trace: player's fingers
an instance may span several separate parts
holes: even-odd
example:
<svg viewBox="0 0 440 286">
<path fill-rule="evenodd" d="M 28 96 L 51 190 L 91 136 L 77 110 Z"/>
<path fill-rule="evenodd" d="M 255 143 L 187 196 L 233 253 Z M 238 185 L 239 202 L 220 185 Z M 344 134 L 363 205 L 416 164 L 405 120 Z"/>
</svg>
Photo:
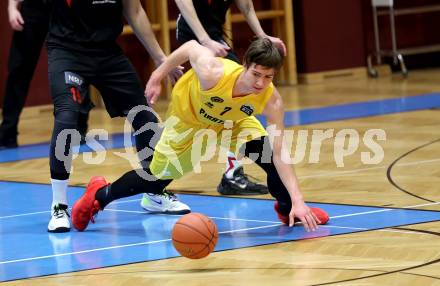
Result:
<svg viewBox="0 0 440 286">
<path fill-rule="evenodd" d="M 287 50 L 285 44 L 281 41 L 280 40 L 280 44 L 283 54 L 283 56 L 286 56 L 287 54 Z"/>
<path fill-rule="evenodd" d="M 175 76 L 174 74 L 170 76 L 170 81 L 171 85 L 173 85 L 174 86 L 177 80 L 176 78 L 176 74 Z"/>
<path fill-rule="evenodd" d="M 223 49 L 227 51 L 229 51 L 231 49 L 227 44 L 223 43 L 221 43 Z"/>
<path fill-rule="evenodd" d="M 317 224 L 313 216 L 311 215 L 313 214 L 309 214 L 306 216 L 307 222 L 308 220 L 309 229 L 313 231 L 315 231 L 317 228 Z"/>
<path fill-rule="evenodd" d="M 19 24 L 17 24 L 15 30 L 18 31 L 22 31 L 23 30 L 23 26 Z"/>
<path fill-rule="evenodd" d="M 295 217 L 293 212 L 292 211 L 289 215 L 289 227 L 295 226 L 294 225 L 294 219 Z"/>
<path fill-rule="evenodd" d="M 144 94 L 146 98 L 148 103 L 152 104 L 153 98 L 152 100 L 153 96 L 153 90 L 149 84 L 147 83 L 144 93 Z"/>
<path fill-rule="evenodd" d="M 180 78 L 181 74 L 180 76 L 179 71 L 176 70 L 170 78 L 171 84 L 174 86 L 177 81 Z"/>
<path fill-rule="evenodd" d="M 154 105 L 158 96 L 158 94 L 154 93 L 150 93 L 148 97 L 147 96 L 147 100 L 150 105 Z"/>
<path fill-rule="evenodd" d="M 216 54 L 217 56 L 222 57 L 226 56 L 228 53 L 225 49 L 221 48 L 219 48 L 218 50 L 217 48 Z"/>
<path fill-rule="evenodd" d="M 24 21 L 21 14 L 18 14 L 17 16 L 17 20 L 20 25 L 23 25 L 24 23 Z"/>
<path fill-rule="evenodd" d="M 306 231 L 308 232 L 310 231 L 310 227 L 308 222 L 306 218 L 306 216 L 305 216 L 301 218 L 300 219 Z"/>
<path fill-rule="evenodd" d="M 18 23 L 17 19 L 12 19 L 10 22 L 10 24 L 13 30 L 17 31 L 21 31 L 22 30 L 22 26 Z"/>
<path fill-rule="evenodd" d="M 184 75 L 183 74 L 183 67 L 179 66 L 178 68 L 177 66 L 175 73 L 177 77 L 177 79 L 181 77 L 180 76 Z"/>
<path fill-rule="evenodd" d="M 316 215 L 312 210 L 311 213 L 314 219 L 317 223 L 317 224 L 321 224 L 322 223 L 320 219 Z"/>
</svg>

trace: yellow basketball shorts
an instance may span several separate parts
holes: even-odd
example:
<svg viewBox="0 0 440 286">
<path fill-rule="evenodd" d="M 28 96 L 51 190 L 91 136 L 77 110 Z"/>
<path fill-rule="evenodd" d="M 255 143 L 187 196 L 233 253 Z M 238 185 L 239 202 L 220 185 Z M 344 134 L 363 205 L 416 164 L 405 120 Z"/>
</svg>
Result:
<svg viewBox="0 0 440 286">
<path fill-rule="evenodd" d="M 234 122 L 228 121 L 223 125 L 194 125 L 174 118 L 175 122 L 170 125 L 168 120 L 160 139 L 156 146 L 150 168 L 152 174 L 161 179 L 176 179 L 191 171 L 200 171 L 200 162 L 210 160 L 217 154 L 226 158 L 226 152 L 230 150 L 236 154 L 241 145 L 249 141 L 267 135 L 266 131 L 259 121 L 253 116 Z M 218 147 L 221 152 L 216 152 Z"/>
</svg>

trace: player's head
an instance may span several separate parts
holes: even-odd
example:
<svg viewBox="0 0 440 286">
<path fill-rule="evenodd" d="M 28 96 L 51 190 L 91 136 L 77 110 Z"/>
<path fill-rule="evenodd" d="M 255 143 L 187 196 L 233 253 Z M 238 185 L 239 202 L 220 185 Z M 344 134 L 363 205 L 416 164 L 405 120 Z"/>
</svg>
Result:
<svg viewBox="0 0 440 286">
<path fill-rule="evenodd" d="M 280 69 L 283 63 L 283 58 L 282 53 L 269 39 L 265 38 L 257 38 L 251 43 L 246 52 L 244 56 L 244 65 L 247 69 L 253 64 L 260 65 L 266 68 L 272 68 L 276 71 Z"/>
<path fill-rule="evenodd" d="M 249 87 L 253 93 L 259 93 L 269 86 L 277 70 L 281 68 L 283 61 L 283 57 L 281 51 L 268 39 L 262 39 L 260 38 L 255 40 L 251 43 L 244 56 L 244 62 L 245 70 L 244 74 L 245 80 L 250 86 Z"/>
</svg>

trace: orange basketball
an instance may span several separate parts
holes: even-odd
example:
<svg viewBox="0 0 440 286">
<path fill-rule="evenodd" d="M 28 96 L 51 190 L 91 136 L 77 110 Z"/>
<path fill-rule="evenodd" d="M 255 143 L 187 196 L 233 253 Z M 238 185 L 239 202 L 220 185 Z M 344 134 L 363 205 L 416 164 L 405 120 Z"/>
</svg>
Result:
<svg viewBox="0 0 440 286">
<path fill-rule="evenodd" d="M 213 251 L 218 239 L 218 232 L 216 224 L 208 217 L 200 213 L 190 213 L 181 217 L 174 226 L 172 232 L 172 238 L 173 244 L 176 249 L 182 256 L 193 259 L 199 259 L 207 256 Z"/>
</svg>

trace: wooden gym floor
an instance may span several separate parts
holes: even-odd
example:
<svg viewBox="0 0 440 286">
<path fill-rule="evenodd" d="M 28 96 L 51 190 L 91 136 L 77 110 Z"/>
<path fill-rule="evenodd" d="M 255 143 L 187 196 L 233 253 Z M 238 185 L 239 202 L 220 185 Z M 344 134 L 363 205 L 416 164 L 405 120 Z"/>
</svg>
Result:
<svg viewBox="0 0 440 286">
<path fill-rule="evenodd" d="M 440 117 L 439 110 L 440 70 L 412 71 L 406 80 L 397 75 L 375 79 L 362 79 L 326 82 L 322 84 L 280 87 L 291 122 L 290 130 L 306 132 L 304 156 L 295 166 L 306 202 L 327 204 L 330 210 L 339 206 L 366 206 L 403 211 L 428 210 L 431 218 L 415 222 L 387 215 L 388 224 L 375 230 L 374 224 L 383 225 L 382 217 L 362 215 L 364 221 L 353 220 L 350 229 L 359 229 L 349 233 L 335 233 L 334 229 L 343 227 L 339 222 L 337 213 L 328 212 L 334 217 L 329 226 L 328 235 L 308 239 L 294 238 L 290 241 L 214 252 L 207 259 L 193 260 L 177 257 L 81 271 L 39 277 L 29 268 L 22 268 L 22 279 L 2 283 L 6 285 L 88 285 L 99 283 L 109 285 L 320 285 L 440 285 L 440 192 L 438 188 L 440 181 Z M 49 184 L 48 158 L 44 156 L 23 160 L 5 160 L 11 153 L 0 152 L 0 182 L 19 182 Z M 23 147 L 49 141 L 53 119 L 50 107 L 26 108 L 20 122 L 19 144 Z M 170 189 L 180 194 L 217 196 L 216 187 L 221 177 L 224 166 L 212 160 L 203 165 L 203 174 L 191 174 L 171 184 Z M 84 186 L 92 175 L 103 175 L 111 182 L 131 168 L 127 161 L 108 151 L 105 161 L 98 165 L 85 164 L 80 155 L 74 162 L 74 171 L 71 177 L 71 186 Z M 383 129 L 387 140 L 374 139 L 383 151 L 383 159 L 374 164 L 364 164 L 362 152 L 371 152 L 363 137 L 367 130 Z M 17 212 L 0 212 L 0 249 L 6 250 L 12 245 L 4 245 L 8 237 L 18 230 L 6 222 L 8 215 L 20 213 L 27 200 L 16 201 L 3 198 L 3 203 Z M 104 110 L 94 110 L 91 114 L 90 129 L 99 128 L 112 133 L 123 132 L 123 119 L 110 120 Z M 349 137 L 339 145 L 335 134 L 343 134 L 344 130 L 350 130 L 351 134 L 359 134 L 359 148 L 342 158 L 341 152 L 348 147 Z M 323 140 L 320 148 L 313 146 L 313 132 L 332 132 L 331 138 Z M 34 234 L 47 236 L 45 225 L 49 215 L 48 211 L 40 224 L 30 225 Z M 245 165 L 246 172 L 262 181 L 266 180 L 264 174 L 256 165 Z M 0 272 L 6 273 L 13 262 L 0 253 Z M 102 235 L 116 240 L 124 228 L 111 232 L 111 223 Z M 162 100 L 156 108 L 162 116 L 168 102 Z M 93 231 L 103 230 L 98 219 Z M 35 191 L 23 189 L 23 195 L 29 193 L 41 195 Z M 20 228 L 21 236 L 27 238 L 26 229 Z M 263 210 L 272 216 L 272 209 L 268 207 Z M 119 256 L 129 255 L 121 248 Z M 258 199 L 270 199 L 270 196 L 257 196 Z M 276 226 L 273 231 L 283 230 L 283 226 Z M 71 235 L 83 235 L 72 230 Z M 246 233 L 236 239 L 246 239 Z M 111 216 L 102 218 L 111 222 Z M 43 203 L 39 210 L 46 211 Z M 4 281 L 12 279 L 2 275 Z M 0 192 L 7 192 L 5 186 Z M 373 226 L 363 226 L 367 222 Z"/>
</svg>

